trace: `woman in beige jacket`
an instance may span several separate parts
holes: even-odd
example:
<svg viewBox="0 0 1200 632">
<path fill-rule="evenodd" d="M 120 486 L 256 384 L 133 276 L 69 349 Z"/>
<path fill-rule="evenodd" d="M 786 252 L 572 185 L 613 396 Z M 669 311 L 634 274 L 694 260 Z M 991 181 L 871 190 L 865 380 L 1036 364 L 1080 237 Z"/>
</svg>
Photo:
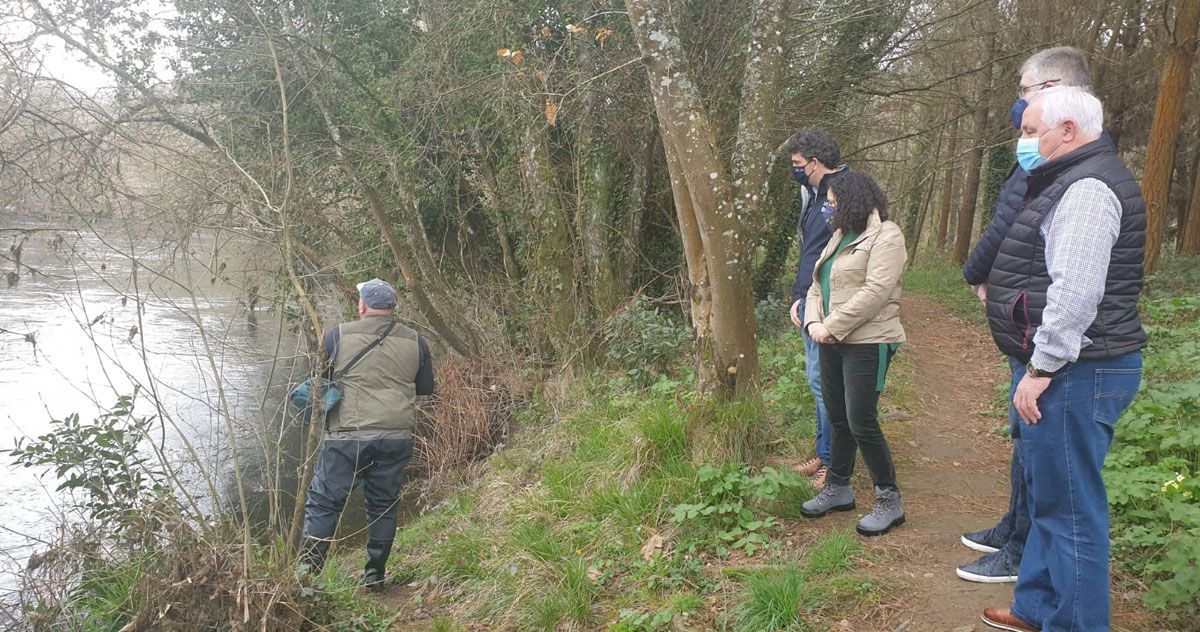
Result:
<svg viewBox="0 0 1200 632">
<path fill-rule="evenodd" d="M 856 508 L 850 484 L 856 452 L 861 451 L 874 483 L 876 501 L 873 510 L 858 523 L 857 530 L 862 535 L 880 535 L 905 522 L 891 452 L 878 421 L 877 406 L 890 360 L 906 336 L 899 320 L 900 282 L 906 259 L 905 240 L 899 227 L 888 219 L 886 197 L 869 174 L 850 171 L 831 181 L 826 210 L 834 233 L 817 262 L 813 283 L 807 296 L 804 325 L 808 334 L 822 345 L 819 360 L 826 407 L 832 426 L 831 462 L 824 489 L 801 507 L 803 515 L 816 518 L 832 511 L 846 511 Z"/>
</svg>

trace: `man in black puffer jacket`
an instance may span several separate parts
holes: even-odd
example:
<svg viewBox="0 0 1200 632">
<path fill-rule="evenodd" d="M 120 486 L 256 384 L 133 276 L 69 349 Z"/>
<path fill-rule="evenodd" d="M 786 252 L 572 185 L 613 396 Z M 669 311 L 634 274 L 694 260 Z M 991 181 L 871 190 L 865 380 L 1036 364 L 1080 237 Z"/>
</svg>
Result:
<svg viewBox="0 0 1200 632">
<path fill-rule="evenodd" d="M 1011 491 L 1008 509 L 996 526 L 962 535 L 961 542 L 966 546 L 986 554 L 980 558 L 957 568 L 958 576 L 969 581 L 988 583 L 1016 582 L 1030 523 L 1028 510 L 1025 503 L 1026 491 L 1022 476 L 1021 452 L 1014 442 L 1010 471 Z M 982 301 L 986 301 L 988 278 L 1002 243 L 1023 204 L 1027 189 L 1028 172 L 1017 163 L 999 192 L 993 217 L 964 266 L 964 277 Z M 1022 66 L 1018 98 L 1011 111 L 1013 128 L 1019 129 L 1027 100 L 1042 89 L 1058 85 L 1088 87 L 1090 82 L 1087 58 L 1082 51 L 1069 47 L 1057 47 L 1038 52 L 1026 60 Z M 1010 427 L 1015 427 L 1018 421 L 1014 413 L 1010 418 Z"/>
</svg>

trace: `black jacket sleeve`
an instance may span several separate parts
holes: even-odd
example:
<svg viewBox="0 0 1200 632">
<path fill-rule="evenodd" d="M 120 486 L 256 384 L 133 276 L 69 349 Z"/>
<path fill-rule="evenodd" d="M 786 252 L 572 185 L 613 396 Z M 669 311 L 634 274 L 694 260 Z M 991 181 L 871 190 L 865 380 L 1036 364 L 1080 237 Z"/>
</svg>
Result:
<svg viewBox="0 0 1200 632">
<path fill-rule="evenodd" d="M 986 282 L 1003 241 L 1022 206 L 1027 184 L 1028 173 L 1018 166 L 1013 169 L 998 195 L 994 215 L 967 259 L 963 269 L 964 278 L 968 284 L 975 286 Z"/>
<path fill-rule="evenodd" d="M 422 336 L 418 336 L 418 340 L 420 357 L 420 362 L 415 381 L 417 395 L 432 395 L 435 390 L 435 381 L 432 363 L 431 353 L 426 339 Z"/>
</svg>

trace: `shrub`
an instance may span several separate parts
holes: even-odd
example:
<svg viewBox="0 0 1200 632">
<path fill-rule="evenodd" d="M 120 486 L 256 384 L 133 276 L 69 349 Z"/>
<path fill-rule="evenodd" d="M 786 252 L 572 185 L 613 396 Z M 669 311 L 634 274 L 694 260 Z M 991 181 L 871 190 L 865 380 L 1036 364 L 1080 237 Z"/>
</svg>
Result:
<svg viewBox="0 0 1200 632">
<path fill-rule="evenodd" d="M 782 473 L 769 467 L 763 468 L 760 474 L 751 477 L 749 467 L 731 464 L 722 467 L 702 466 L 698 469 L 701 498 L 697 502 L 679 504 L 671 508 L 672 521 L 679 524 L 696 526 L 702 534 L 716 536 L 718 554 L 725 555 L 730 547 L 741 550 L 751 555 L 768 543 L 767 533 L 778 525 L 772 516 L 759 517 L 754 510 L 762 504 L 776 500 L 783 489 L 801 484 L 800 477 L 790 472 Z"/>
<path fill-rule="evenodd" d="M 652 306 L 644 295 L 640 295 L 607 321 L 604 328 L 603 340 L 607 356 L 632 377 L 639 386 L 649 386 L 661 375 L 669 373 L 688 346 L 691 338 L 690 333 L 680 321 Z"/>
</svg>

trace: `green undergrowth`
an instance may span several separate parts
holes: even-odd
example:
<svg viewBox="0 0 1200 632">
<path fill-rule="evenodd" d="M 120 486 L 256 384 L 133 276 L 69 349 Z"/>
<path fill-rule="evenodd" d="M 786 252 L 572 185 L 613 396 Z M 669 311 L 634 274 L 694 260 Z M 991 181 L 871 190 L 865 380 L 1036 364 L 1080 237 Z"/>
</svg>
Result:
<svg viewBox="0 0 1200 632">
<path fill-rule="evenodd" d="M 1151 343 L 1143 353 L 1144 369 L 1141 391 L 1118 423 L 1113 444 L 1104 471 L 1112 514 L 1113 563 L 1132 588 L 1145 586 L 1144 601 L 1149 608 L 1175 616 L 1200 610 L 1200 289 L 1200 258 L 1167 258 L 1156 275 L 1149 280 L 1139 308 Z M 904 289 L 935 300 L 957 314 L 969 307 L 978 314 L 982 312 L 967 290 L 956 267 L 938 260 L 907 272 Z M 1006 385 L 997 385 L 998 394 L 1007 396 Z"/>
<path fill-rule="evenodd" d="M 919 263 L 906 271 L 902 285 L 904 292 L 916 294 L 935 301 L 948 310 L 955 316 L 969 323 L 986 326 L 986 318 L 978 299 L 964 280 L 961 267 L 939 253 L 923 254 Z"/>
<path fill-rule="evenodd" d="M 800 502 L 813 494 L 808 482 L 783 466 L 706 461 L 696 444 L 708 424 L 758 423 L 760 438 L 772 455 L 799 456 L 811 443 L 812 403 L 804 382 L 803 345 L 798 335 L 784 334 L 764 343 L 765 407 L 695 401 L 684 382 L 663 378 L 643 389 L 628 377 L 597 374 L 580 382 L 562 400 L 583 403 L 573 410 L 547 401 L 533 408 L 555 418 L 531 419 L 512 445 L 493 455 L 482 476 L 400 530 L 389 573 L 412 591 L 393 605 L 402 619 L 428 621 L 428 629 L 457 629 L 486 620 L 494 629 L 647 631 L 677 629 L 756 630 L 821 630 L 850 610 L 876 598 L 877 584 L 854 573 L 861 554 L 856 535 L 840 532 L 797 535 L 787 528 Z"/>
<path fill-rule="evenodd" d="M 1168 260 L 1150 283 L 1140 311 L 1151 342 L 1144 354 L 1143 383 L 1138 395 L 1118 423 L 1114 443 L 1106 462 L 1105 475 L 1113 517 L 1113 551 L 1119 565 L 1150 586 L 1144 600 L 1153 610 L 1200 612 L 1200 288 L 1200 258 Z"/>
</svg>

